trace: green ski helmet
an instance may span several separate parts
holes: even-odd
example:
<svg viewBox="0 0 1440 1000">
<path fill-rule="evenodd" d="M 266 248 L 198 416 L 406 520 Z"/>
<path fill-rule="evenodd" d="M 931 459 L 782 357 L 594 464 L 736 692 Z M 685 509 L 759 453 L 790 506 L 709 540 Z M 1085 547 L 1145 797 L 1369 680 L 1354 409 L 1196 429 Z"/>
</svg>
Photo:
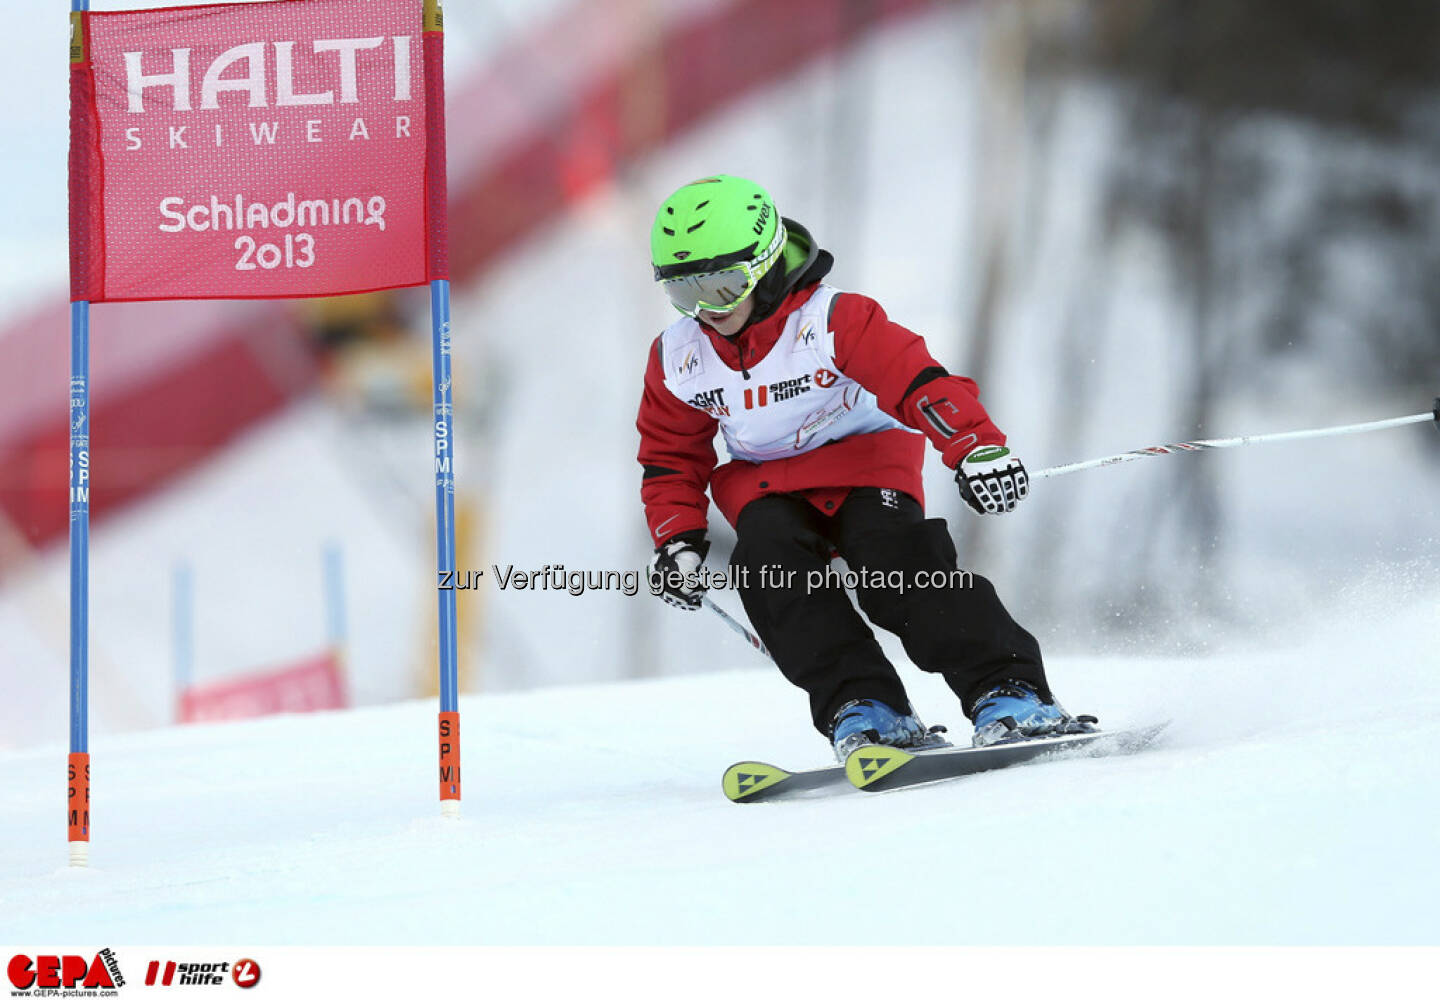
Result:
<svg viewBox="0 0 1440 1000">
<path fill-rule="evenodd" d="M 788 234 L 770 195 L 755 182 L 729 175 L 715 175 L 682 186 L 659 206 L 651 234 L 651 250 L 654 275 L 677 310 L 693 318 L 702 310 L 718 313 L 730 312 L 741 304 L 780 257 Z"/>
</svg>

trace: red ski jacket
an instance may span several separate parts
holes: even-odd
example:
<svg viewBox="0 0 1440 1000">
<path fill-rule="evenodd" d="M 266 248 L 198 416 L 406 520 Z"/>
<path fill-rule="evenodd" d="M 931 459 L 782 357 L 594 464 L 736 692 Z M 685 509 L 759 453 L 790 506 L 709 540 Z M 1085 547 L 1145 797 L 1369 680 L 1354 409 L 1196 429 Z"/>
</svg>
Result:
<svg viewBox="0 0 1440 1000">
<path fill-rule="evenodd" d="M 771 493 L 801 493 L 822 513 L 833 515 L 853 487 L 893 488 L 922 501 L 923 437 L 901 429 L 855 434 L 792 457 L 763 462 L 731 461 L 717 469 L 714 445 L 718 419 L 679 398 L 666 386 L 658 337 L 651 349 L 637 421 L 641 439 L 638 458 L 644 470 L 641 493 L 654 545 L 681 533 L 707 527 L 707 488 L 732 527 L 748 502 Z M 832 304 L 829 327 L 835 334 L 835 361 L 842 372 L 875 395 L 883 412 L 929 437 L 950 468 L 977 446 L 1005 444 L 1006 436 L 989 420 L 972 379 L 949 374 L 930 354 L 921 336 L 890 320 L 877 302 L 861 294 L 839 293 Z M 788 316 L 814 294 L 815 284 L 792 291 L 775 312 L 731 340 L 700 324 L 721 359 L 733 371 L 754 366 L 777 344 Z"/>
</svg>

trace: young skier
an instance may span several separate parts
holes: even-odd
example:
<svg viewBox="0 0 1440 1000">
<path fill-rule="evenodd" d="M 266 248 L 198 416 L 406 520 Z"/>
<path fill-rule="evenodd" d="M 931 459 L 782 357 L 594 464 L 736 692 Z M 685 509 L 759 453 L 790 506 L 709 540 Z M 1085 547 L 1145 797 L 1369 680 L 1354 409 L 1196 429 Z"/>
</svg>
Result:
<svg viewBox="0 0 1440 1000">
<path fill-rule="evenodd" d="M 956 553 L 944 520 L 924 518 L 921 468 L 927 436 L 953 469 L 962 499 L 979 514 L 1010 512 L 1028 493 L 1027 473 L 979 402 L 973 380 L 952 375 L 931 356 L 920 336 L 891 321 L 876 301 L 823 283 L 834 262 L 802 225 L 780 216 L 768 192 L 749 180 L 720 174 L 687 184 L 661 203 L 650 235 L 654 275 L 681 316 L 652 345 L 638 417 L 643 502 L 656 551 L 649 572 L 666 602 L 689 611 L 700 608 L 705 590 L 707 490 L 738 535 L 730 569 L 750 621 L 787 679 L 808 693 L 813 726 L 832 741 L 838 760 L 867 743 L 917 746 L 927 737 L 896 672 L 829 566 L 837 553 L 859 577 L 858 602 L 870 622 L 897 635 L 917 666 L 942 675 L 975 726 L 973 745 L 1093 729 L 1065 712 L 1050 694 L 1037 641 L 1011 618 L 988 579 L 956 572 Z M 713 438 L 718 425 L 732 459 L 717 469 Z"/>
</svg>

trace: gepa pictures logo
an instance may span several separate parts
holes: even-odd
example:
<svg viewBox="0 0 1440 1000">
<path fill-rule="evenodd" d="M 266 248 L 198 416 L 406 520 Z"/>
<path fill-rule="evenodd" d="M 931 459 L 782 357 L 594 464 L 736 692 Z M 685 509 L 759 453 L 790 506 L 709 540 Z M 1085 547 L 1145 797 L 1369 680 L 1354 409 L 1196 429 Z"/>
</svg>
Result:
<svg viewBox="0 0 1440 1000">
<path fill-rule="evenodd" d="M 7 964 L 8 979 L 15 989 L 13 995 L 24 995 L 31 991 L 83 990 L 94 991 L 100 996 L 116 995 L 125 981 L 113 952 L 107 948 L 95 954 L 92 958 L 76 955 L 14 955 Z"/>
</svg>

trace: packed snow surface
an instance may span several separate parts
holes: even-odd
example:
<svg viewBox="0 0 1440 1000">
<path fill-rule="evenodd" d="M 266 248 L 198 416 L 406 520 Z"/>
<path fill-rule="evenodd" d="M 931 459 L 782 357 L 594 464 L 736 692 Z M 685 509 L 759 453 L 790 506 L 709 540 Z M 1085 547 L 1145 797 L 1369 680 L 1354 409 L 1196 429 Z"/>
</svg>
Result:
<svg viewBox="0 0 1440 1000">
<path fill-rule="evenodd" d="M 1439 942 L 1436 765 L 1440 757 L 1440 673 L 1436 669 L 1437 603 L 1391 581 L 1360 584 L 1344 605 L 1285 645 L 1189 660 L 1140 657 L 1060 658 L 1050 664 L 1051 679 L 1070 709 L 1096 712 L 1110 728 L 1174 720 L 1161 745 L 1137 756 L 1050 762 L 874 796 L 850 791 L 829 799 L 734 805 L 720 795 L 719 775 L 734 760 L 760 757 L 800 768 L 825 763 L 827 746 L 805 727 L 804 699 L 764 665 L 729 673 L 462 698 L 465 803 L 458 821 L 437 815 L 433 702 L 110 736 L 93 743 L 94 865 L 86 871 L 64 868 L 64 746 L 0 754 L 0 940 L 268 944 L 1390 944 Z M 929 722 L 963 722 L 944 686 L 904 666 L 918 710 Z M 708 616 L 696 616 L 695 633 L 732 646 L 736 664 L 755 655 Z"/>
</svg>

